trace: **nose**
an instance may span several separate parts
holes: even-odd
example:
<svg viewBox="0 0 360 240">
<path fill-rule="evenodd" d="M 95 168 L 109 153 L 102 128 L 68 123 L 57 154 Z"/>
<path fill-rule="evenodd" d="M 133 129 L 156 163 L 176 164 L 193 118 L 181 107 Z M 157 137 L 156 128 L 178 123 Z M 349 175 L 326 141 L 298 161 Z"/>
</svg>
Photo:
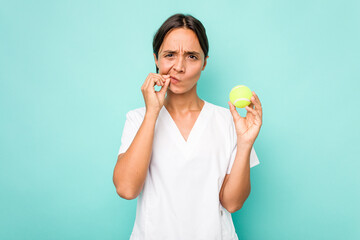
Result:
<svg viewBox="0 0 360 240">
<path fill-rule="evenodd" d="M 185 70 L 184 61 L 182 57 L 178 57 L 173 67 L 174 70 L 178 72 L 184 72 Z"/>
</svg>

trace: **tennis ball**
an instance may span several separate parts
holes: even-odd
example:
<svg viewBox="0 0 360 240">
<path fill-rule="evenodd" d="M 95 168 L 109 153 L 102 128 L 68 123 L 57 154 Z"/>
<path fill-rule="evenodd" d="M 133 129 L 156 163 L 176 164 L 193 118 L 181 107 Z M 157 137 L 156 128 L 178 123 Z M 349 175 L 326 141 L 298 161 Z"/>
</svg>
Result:
<svg viewBox="0 0 360 240">
<path fill-rule="evenodd" d="M 251 101 L 250 100 L 252 96 L 252 91 L 247 87 L 243 85 L 240 85 L 233 87 L 231 91 L 230 90 L 230 95 L 229 95 L 231 103 L 237 107 L 238 108 L 243 108 L 249 105 L 250 105 Z"/>
</svg>

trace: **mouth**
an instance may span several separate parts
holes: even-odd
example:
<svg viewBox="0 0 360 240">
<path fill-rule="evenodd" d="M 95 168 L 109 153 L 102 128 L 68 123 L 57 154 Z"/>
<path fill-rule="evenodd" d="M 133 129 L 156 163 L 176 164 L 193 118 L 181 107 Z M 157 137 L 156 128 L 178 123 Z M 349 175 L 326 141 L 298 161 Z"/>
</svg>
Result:
<svg viewBox="0 0 360 240">
<path fill-rule="evenodd" d="M 172 76 L 169 77 L 172 79 L 177 81 L 181 81 L 180 80 Z"/>
<path fill-rule="evenodd" d="M 170 76 L 171 80 L 172 85 L 173 84 L 176 84 L 180 82 L 181 81 L 176 78 L 172 76 Z"/>
</svg>

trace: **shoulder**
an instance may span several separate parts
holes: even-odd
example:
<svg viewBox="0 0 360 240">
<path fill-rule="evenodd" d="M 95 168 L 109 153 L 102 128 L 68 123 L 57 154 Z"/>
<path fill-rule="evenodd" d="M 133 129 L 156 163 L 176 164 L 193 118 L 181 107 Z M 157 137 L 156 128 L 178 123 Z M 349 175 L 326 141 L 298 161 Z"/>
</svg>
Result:
<svg viewBox="0 0 360 240">
<path fill-rule="evenodd" d="M 141 108 L 136 108 L 128 111 L 126 114 L 126 118 L 131 121 L 135 122 L 140 123 L 142 122 L 145 116 L 146 110 L 146 108 L 144 107 L 139 107 Z"/>
<path fill-rule="evenodd" d="M 138 107 L 140 108 L 136 108 L 128 111 L 127 114 L 128 115 L 145 115 L 146 109 L 145 107 Z"/>
</svg>

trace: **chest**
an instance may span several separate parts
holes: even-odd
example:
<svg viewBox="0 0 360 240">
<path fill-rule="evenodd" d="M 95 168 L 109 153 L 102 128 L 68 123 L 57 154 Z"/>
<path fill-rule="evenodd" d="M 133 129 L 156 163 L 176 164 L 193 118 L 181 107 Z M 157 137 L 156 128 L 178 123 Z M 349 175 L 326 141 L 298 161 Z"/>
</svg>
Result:
<svg viewBox="0 0 360 240">
<path fill-rule="evenodd" d="M 184 176 L 188 179 L 196 180 L 205 179 L 210 176 L 224 176 L 227 169 L 231 154 L 231 141 L 229 135 L 229 129 L 225 123 L 216 119 L 207 116 L 206 118 L 199 118 L 196 123 L 189 121 L 188 124 L 184 124 L 185 128 L 177 127 L 176 122 L 166 118 L 160 120 L 155 129 L 152 154 L 150 169 L 159 176 L 164 176 L 164 179 L 175 179 L 176 182 Z M 184 135 L 180 131 L 188 131 L 188 137 L 186 142 Z"/>
<path fill-rule="evenodd" d="M 170 113 L 170 115 L 176 126 L 181 135 L 184 139 L 186 141 L 187 141 L 191 131 L 193 128 L 198 117 L 200 113 L 201 112 L 194 112 L 183 116 L 175 115 Z"/>
</svg>

